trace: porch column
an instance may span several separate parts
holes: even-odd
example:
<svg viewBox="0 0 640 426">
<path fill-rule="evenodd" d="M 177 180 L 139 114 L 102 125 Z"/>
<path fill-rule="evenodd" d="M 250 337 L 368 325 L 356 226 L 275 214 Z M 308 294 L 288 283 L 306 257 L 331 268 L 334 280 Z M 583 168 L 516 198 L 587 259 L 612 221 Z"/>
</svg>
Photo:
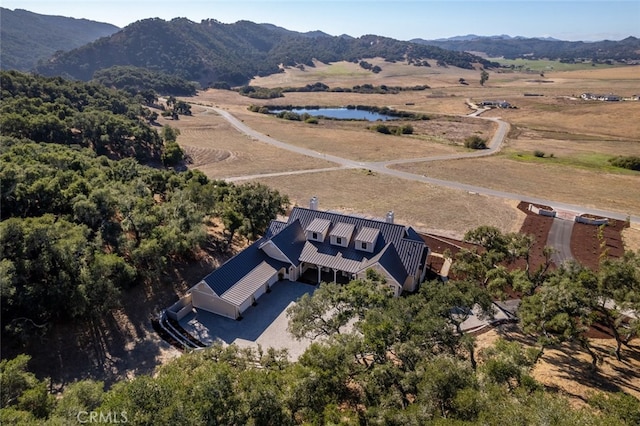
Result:
<svg viewBox="0 0 640 426">
<path fill-rule="evenodd" d="M 335 269 L 333 269 L 334 275 L 334 281 L 332 282 L 336 283 L 337 281 L 337 270 Z"/>
<path fill-rule="evenodd" d="M 317 284 L 319 285 L 321 282 L 321 267 L 320 265 L 316 265 L 318 273 L 317 276 Z"/>
</svg>

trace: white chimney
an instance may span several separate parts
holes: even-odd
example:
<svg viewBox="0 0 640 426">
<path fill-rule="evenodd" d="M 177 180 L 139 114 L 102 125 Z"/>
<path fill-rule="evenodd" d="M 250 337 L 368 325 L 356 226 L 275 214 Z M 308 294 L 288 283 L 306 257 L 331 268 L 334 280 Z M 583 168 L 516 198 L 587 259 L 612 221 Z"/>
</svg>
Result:
<svg viewBox="0 0 640 426">
<path fill-rule="evenodd" d="M 315 196 L 313 196 L 310 201 L 310 207 L 308 207 L 312 210 L 317 210 L 318 208 L 318 198 Z"/>
<path fill-rule="evenodd" d="M 391 211 L 388 211 L 386 217 L 386 222 L 389 223 L 394 223 L 394 213 L 391 209 Z"/>
</svg>

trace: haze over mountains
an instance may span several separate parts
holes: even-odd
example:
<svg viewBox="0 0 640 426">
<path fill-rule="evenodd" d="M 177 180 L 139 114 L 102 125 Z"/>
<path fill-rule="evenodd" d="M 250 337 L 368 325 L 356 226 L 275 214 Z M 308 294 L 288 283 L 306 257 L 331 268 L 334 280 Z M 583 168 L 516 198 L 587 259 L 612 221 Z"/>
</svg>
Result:
<svg viewBox="0 0 640 426">
<path fill-rule="evenodd" d="M 490 36 L 465 35 L 446 39 L 401 41 L 371 34 L 356 38 L 346 35 L 332 36 L 321 31 L 298 32 L 267 23 L 259 24 L 248 21 L 225 24 L 212 19 L 197 23 L 181 17 L 168 21 L 160 19 L 147 19 L 135 22 L 122 29 L 112 25 L 87 20 L 37 14 L 19 9 L 13 11 L 2 8 L 0 27 L 2 44 L 0 68 L 37 72 L 49 76 L 59 75 L 88 81 L 96 71 L 117 66 L 132 66 L 170 74 L 206 86 L 219 83 L 234 85 L 246 84 L 252 77 L 281 72 L 280 66 L 313 66 L 314 59 L 324 62 L 347 61 L 356 62 L 379 56 L 389 61 L 400 61 L 419 66 L 455 66 L 469 69 L 475 67 L 492 68 L 500 65 L 468 52 L 482 52 L 483 56 L 513 58 L 520 57 L 558 59 L 570 61 L 578 58 L 582 60 L 631 62 L 640 60 L 640 40 L 632 37 L 619 41 L 586 42 L 571 42 L 545 38 L 527 38 L 504 35 Z"/>
</svg>

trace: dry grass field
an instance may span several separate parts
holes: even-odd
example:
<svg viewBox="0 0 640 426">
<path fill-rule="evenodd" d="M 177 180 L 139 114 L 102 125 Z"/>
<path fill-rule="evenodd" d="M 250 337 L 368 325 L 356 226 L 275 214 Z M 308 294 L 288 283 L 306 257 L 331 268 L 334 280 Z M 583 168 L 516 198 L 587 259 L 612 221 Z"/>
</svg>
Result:
<svg viewBox="0 0 640 426">
<path fill-rule="evenodd" d="M 536 73 L 493 72 L 483 88 L 479 83 L 479 70 L 435 67 L 417 67 L 377 60 L 369 60 L 383 69 L 379 74 L 373 74 L 352 63 L 320 64 L 300 70 L 292 67 L 279 74 L 253 79 L 252 85 L 266 87 L 299 87 L 317 82 L 344 88 L 365 84 L 409 87 L 428 84 L 429 89 L 382 95 L 338 92 L 288 93 L 282 98 L 265 100 L 245 98 L 234 91 L 210 90 L 199 93 L 191 102 L 226 109 L 254 129 L 284 142 L 316 151 L 364 162 L 424 157 L 465 151 L 460 145 L 465 137 L 476 134 L 489 138 L 494 128 L 492 123 L 462 116 L 470 112 L 465 100 L 505 99 L 518 108 L 486 111 L 486 117 L 498 116 L 513 125 L 501 154 L 488 158 L 398 165 L 394 167 L 415 173 L 564 202 L 638 215 L 640 207 L 640 173 L 611 168 L 606 159 L 616 155 L 640 155 L 640 102 L 611 102 L 585 101 L 578 98 L 582 92 L 611 93 L 626 96 L 640 92 L 640 67 L 603 68 L 575 71 L 546 71 L 544 77 Z M 492 221 L 505 230 L 517 227 L 517 214 L 513 207 L 501 201 L 469 200 L 469 194 L 391 178 L 344 170 L 304 175 L 260 178 L 304 205 L 312 195 L 319 195 L 325 208 L 356 211 L 363 214 L 382 217 L 388 208 L 395 210 L 397 218 L 425 229 L 448 230 L 458 234 L 474 226 Z M 198 112 L 194 116 L 169 123 L 181 129 L 179 141 L 194 158 L 194 165 L 213 178 L 331 167 L 335 164 L 279 150 L 251 140 L 236 131 L 214 114 Z M 428 114 L 433 120 L 412 123 L 416 134 L 400 136 L 383 135 L 367 129 L 368 123 L 322 120 L 316 125 L 287 121 L 247 111 L 250 104 L 263 105 L 299 105 L 341 106 L 351 104 L 382 106 Z M 545 152 L 545 158 L 534 157 L 534 150 Z M 458 78 L 465 78 L 469 85 L 461 85 Z"/>
<path fill-rule="evenodd" d="M 183 149 L 191 158 L 191 166 L 202 171 L 211 178 L 222 178 L 252 174 L 283 172 L 331 167 L 336 164 L 289 152 L 284 155 L 282 151 L 267 144 L 253 140 L 239 132 L 220 116 L 201 107 L 196 106 L 192 108 L 193 116 L 185 116 L 176 121 L 163 119 L 158 120 L 160 124 L 166 124 L 181 131 L 178 140 Z"/>
<path fill-rule="evenodd" d="M 433 163 L 416 163 L 396 165 L 392 168 L 442 179 L 454 180 L 474 185 L 594 208 L 604 209 L 626 214 L 637 214 L 640 210 L 640 176 L 614 173 L 604 173 L 560 165 L 519 162 L 507 159 L 503 156 L 469 160 L 456 160 Z"/>
<path fill-rule="evenodd" d="M 334 210 L 346 213 L 363 214 L 383 219 L 389 210 L 394 210 L 396 222 L 410 225 L 421 231 L 459 238 L 468 230 L 481 225 L 491 225 L 507 231 L 519 231 L 525 215 L 515 208 L 514 203 L 496 198 L 471 194 L 464 192 L 368 172 L 367 170 L 340 170 L 338 171 L 295 176 L 295 180 L 288 176 L 263 178 L 259 181 L 287 194 L 294 203 L 306 207 L 312 195 L 318 196 L 320 203 L 320 208 Z"/>
<path fill-rule="evenodd" d="M 637 340 L 630 342 L 629 346 L 623 347 L 622 356 L 622 361 L 617 361 L 612 352 L 615 348 L 615 339 L 593 338 L 589 341 L 602 361 L 596 371 L 592 370 L 590 357 L 586 351 L 574 344 L 565 343 L 558 348 L 547 349 L 534 367 L 532 373 L 533 377 L 551 391 L 555 391 L 569 398 L 573 405 L 577 407 L 584 406 L 588 398 L 596 392 L 617 392 L 622 391 L 640 399 L 640 346 Z M 479 351 L 491 345 L 500 337 L 510 341 L 517 341 L 526 347 L 535 347 L 535 339 L 525 335 L 514 325 L 503 325 L 492 329 L 487 332 L 477 336 L 477 346 Z"/>
</svg>

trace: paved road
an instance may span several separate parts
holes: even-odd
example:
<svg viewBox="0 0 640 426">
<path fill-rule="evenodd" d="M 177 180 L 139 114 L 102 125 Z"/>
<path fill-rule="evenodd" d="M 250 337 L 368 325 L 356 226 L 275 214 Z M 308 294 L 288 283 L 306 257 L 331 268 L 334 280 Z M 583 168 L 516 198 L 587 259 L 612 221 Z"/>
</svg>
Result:
<svg viewBox="0 0 640 426">
<path fill-rule="evenodd" d="M 552 256 L 552 259 L 557 266 L 574 259 L 572 255 L 570 244 L 574 221 L 555 217 L 547 238 L 547 245 L 553 247 L 555 251 Z"/>
<path fill-rule="evenodd" d="M 322 153 L 282 142 L 256 131 L 243 123 L 228 112 L 220 108 L 204 107 L 215 111 L 241 132 L 255 139 L 289 151 L 308 156 L 333 162 L 344 168 L 352 168 L 366 169 L 404 179 L 432 184 L 465 191 L 472 193 L 486 195 L 512 200 L 521 200 L 526 202 L 546 205 L 578 214 L 586 213 L 621 220 L 629 219 L 633 222 L 640 223 L 640 216 L 592 208 L 529 196 L 528 195 L 496 190 L 452 181 L 433 178 L 388 168 L 390 165 L 403 163 L 479 157 L 494 154 L 500 150 L 509 129 L 509 124 L 497 118 L 486 118 L 475 116 L 479 119 L 494 121 L 498 124 L 498 128 L 489 144 L 489 148 L 485 150 L 441 156 L 395 160 L 380 162 L 359 162 L 328 154 Z M 253 178 L 303 173 L 303 171 L 285 172 L 279 174 L 253 175 Z M 243 176 L 228 178 L 228 180 L 242 180 Z M 309 173 L 326 170 L 324 169 L 304 171 L 304 173 Z"/>
</svg>

